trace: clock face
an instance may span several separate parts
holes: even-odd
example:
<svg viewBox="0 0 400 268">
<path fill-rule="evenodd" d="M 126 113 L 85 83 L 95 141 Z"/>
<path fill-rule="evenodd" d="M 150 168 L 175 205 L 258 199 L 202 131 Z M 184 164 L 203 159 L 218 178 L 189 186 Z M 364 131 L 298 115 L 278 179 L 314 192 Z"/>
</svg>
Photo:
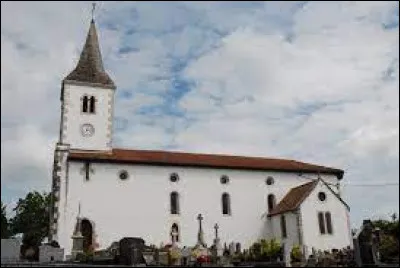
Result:
<svg viewBox="0 0 400 268">
<path fill-rule="evenodd" d="M 89 124 L 83 124 L 81 127 L 81 132 L 82 136 L 87 137 L 89 137 L 93 135 L 94 133 L 94 129 L 93 125 Z"/>
</svg>

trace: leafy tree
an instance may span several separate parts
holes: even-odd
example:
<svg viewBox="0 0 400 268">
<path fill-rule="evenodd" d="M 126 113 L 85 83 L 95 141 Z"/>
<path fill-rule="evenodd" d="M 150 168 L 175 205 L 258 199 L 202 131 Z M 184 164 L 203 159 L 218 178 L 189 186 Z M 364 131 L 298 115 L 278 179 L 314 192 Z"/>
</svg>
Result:
<svg viewBox="0 0 400 268">
<path fill-rule="evenodd" d="M 42 194 L 36 191 L 27 194 L 25 198 L 23 199 L 20 198 L 16 206 L 13 210 L 16 212 L 15 217 L 11 221 L 11 225 L 12 233 L 23 233 L 23 243 L 28 246 L 36 246 L 40 245 L 41 241 L 48 235 L 49 229 L 49 209 L 51 202 L 51 194 L 44 193 Z"/>
<path fill-rule="evenodd" d="M 9 238 L 10 234 L 9 228 L 9 224 L 8 220 L 6 216 L 6 207 L 1 201 L 1 239 Z"/>
<path fill-rule="evenodd" d="M 390 259 L 398 258 L 399 254 L 399 221 L 396 214 L 392 214 L 391 221 L 381 219 L 373 222 L 373 225 L 381 230 L 381 236 L 380 240 L 379 249 L 381 256 L 381 260 L 384 262 L 392 260 Z"/>
</svg>

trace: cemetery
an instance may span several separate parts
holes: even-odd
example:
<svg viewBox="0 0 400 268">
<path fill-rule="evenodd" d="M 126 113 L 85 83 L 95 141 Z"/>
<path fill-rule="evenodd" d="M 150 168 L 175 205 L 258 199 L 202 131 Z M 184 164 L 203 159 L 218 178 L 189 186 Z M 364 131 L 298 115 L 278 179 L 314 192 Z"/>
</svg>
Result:
<svg viewBox="0 0 400 268">
<path fill-rule="evenodd" d="M 20 255 L 21 249 L 21 241 L 17 239 L 2 239 L 1 266 L 16 267 L 43 265 L 48 266 L 66 266 L 77 265 L 86 267 L 129 266 L 176 266 L 209 267 L 341 267 L 399 267 L 399 264 L 387 264 L 380 262 L 378 245 L 380 237 L 379 229 L 374 227 L 370 220 L 364 220 L 362 227 L 353 237 L 353 249 L 349 246 L 342 249 L 333 249 L 329 251 L 313 250 L 311 256 L 303 256 L 301 246 L 295 246 L 289 249 L 276 240 L 264 240 L 256 241 L 249 249 L 242 249 L 240 243 L 222 243 L 218 235 L 219 229 L 218 223 L 214 225 L 214 238 L 212 246 L 205 244 L 202 223 L 203 218 L 200 213 L 197 218 L 199 224 L 197 236 L 197 243 L 191 247 L 187 246 L 180 247 L 177 242 L 178 233 L 172 230 L 170 235 L 172 240 L 169 244 L 157 246 L 153 245 L 146 245 L 144 239 L 132 237 L 126 237 L 112 243 L 108 248 L 96 251 L 92 250 L 84 251 L 84 237 L 78 227 L 72 235 L 73 247 L 72 253 L 64 262 L 64 251 L 54 242 L 41 245 L 36 253 L 38 257 L 37 261 L 22 260 Z M 35 254 L 26 249 L 25 254 Z"/>
</svg>

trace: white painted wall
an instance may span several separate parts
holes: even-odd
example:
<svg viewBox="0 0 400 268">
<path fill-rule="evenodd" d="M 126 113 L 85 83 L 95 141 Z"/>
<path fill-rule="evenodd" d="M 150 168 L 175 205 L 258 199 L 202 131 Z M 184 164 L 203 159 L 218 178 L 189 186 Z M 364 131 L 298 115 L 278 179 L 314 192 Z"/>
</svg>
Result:
<svg viewBox="0 0 400 268">
<path fill-rule="evenodd" d="M 352 246 L 350 231 L 348 224 L 347 209 L 342 202 L 331 193 L 323 183 L 320 181 L 314 190 L 302 204 L 300 208 L 302 216 L 303 234 L 303 243 L 307 246 L 308 255 L 311 254 L 312 246 L 317 250 L 328 250 L 334 248 L 340 249 L 347 246 Z M 333 230 L 333 234 L 320 234 L 318 220 L 318 212 L 330 212 L 332 221 Z M 327 197 L 323 202 L 318 199 L 318 192 L 323 191 Z"/>
<path fill-rule="evenodd" d="M 64 84 L 64 98 L 63 121 L 61 142 L 65 144 L 70 144 L 71 149 L 96 150 L 111 150 L 112 123 L 114 96 L 114 90 L 110 89 Z M 85 113 L 81 111 L 82 103 L 81 99 L 85 93 L 89 96 L 95 96 L 96 100 L 95 114 Z M 81 133 L 81 124 L 89 123 L 93 125 L 95 129 L 94 135 L 90 137 L 83 137 Z"/>
<path fill-rule="evenodd" d="M 171 167 L 93 163 L 94 174 L 90 174 L 90 181 L 85 181 L 83 170 L 83 163 L 75 162 L 70 162 L 67 182 L 61 184 L 69 187 L 68 191 L 61 189 L 62 204 L 66 204 L 66 210 L 60 219 L 59 240 L 61 246 L 66 248 L 66 254 L 70 253 L 72 241 L 71 236 L 75 225 L 79 202 L 81 203 L 81 216 L 85 217 L 94 222 L 100 248 L 108 247 L 113 241 L 117 241 L 126 236 L 138 236 L 144 238 L 146 243 L 159 245 L 170 241 L 169 235 L 171 226 L 175 221 L 179 226 L 182 245 L 192 246 L 196 243 L 198 227 L 197 214 L 202 213 L 204 217 L 203 226 L 206 244 L 211 245 L 214 237 L 214 224 L 218 223 L 220 227 L 219 232 L 222 243 L 240 242 L 243 248 L 247 248 L 255 241 L 266 236 L 270 231 L 266 227 L 267 194 L 272 193 L 277 196 L 277 203 L 287 193 L 289 189 L 309 181 L 293 173 L 231 170 L 204 168 Z M 169 193 L 176 190 L 180 195 L 180 216 L 170 215 Z M 232 216 L 222 216 L 221 196 L 224 192 L 230 193 Z M 123 182 L 119 179 L 118 174 L 123 168 L 129 172 L 129 179 Z M 178 173 L 180 180 L 176 183 L 170 182 L 169 175 L 174 172 Z M 230 181 L 227 186 L 220 183 L 220 175 L 229 175 Z M 275 184 L 271 186 L 266 185 L 265 180 L 269 176 L 274 176 Z M 291 215 L 286 221 L 291 225 Z M 292 228 L 288 225 L 288 232 L 292 232 Z"/>
<path fill-rule="evenodd" d="M 281 219 L 281 215 L 276 215 L 269 218 L 268 222 L 270 226 L 270 232 L 267 238 L 270 239 L 274 238 L 281 242 L 287 244 L 290 248 L 294 245 L 299 245 L 300 243 L 299 238 L 298 223 L 297 216 L 298 218 L 297 212 L 288 212 L 283 214 L 286 220 L 286 230 L 287 234 L 286 238 L 282 238 Z"/>
</svg>

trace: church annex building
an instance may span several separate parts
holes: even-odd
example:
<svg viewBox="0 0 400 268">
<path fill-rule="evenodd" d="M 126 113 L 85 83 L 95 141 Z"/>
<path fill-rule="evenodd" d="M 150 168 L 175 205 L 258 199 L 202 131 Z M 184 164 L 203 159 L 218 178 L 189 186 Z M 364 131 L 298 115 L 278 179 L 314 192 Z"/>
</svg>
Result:
<svg viewBox="0 0 400 268">
<path fill-rule="evenodd" d="M 50 239 L 58 241 L 61 247 L 65 248 L 65 255 L 71 255 L 72 239 L 78 216 L 82 219 L 81 230 L 85 238 L 84 248 L 104 249 L 124 237 L 141 237 L 149 244 L 161 245 L 171 242 L 171 229 L 177 233 L 176 241 L 182 246 L 192 246 L 196 245 L 198 228 L 197 215 L 201 213 L 203 217 L 204 242 L 211 246 L 214 236 L 214 225 L 219 224 L 219 236 L 222 243 L 240 243 L 244 249 L 260 239 L 277 239 L 282 243 L 303 246 L 307 257 L 313 248 L 321 250 L 351 246 L 351 235 L 349 219 L 349 207 L 340 196 L 340 185 L 344 172 L 338 169 L 299 162 L 292 160 L 176 152 L 121 149 L 112 147 L 113 116 L 116 86 L 104 69 L 94 20 L 92 19 L 85 44 L 76 67 L 62 82 L 61 93 L 61 119 L 59 139 L 55 149 L 52 185 L 54 200 L 52 210 Z"/>
</svg>

